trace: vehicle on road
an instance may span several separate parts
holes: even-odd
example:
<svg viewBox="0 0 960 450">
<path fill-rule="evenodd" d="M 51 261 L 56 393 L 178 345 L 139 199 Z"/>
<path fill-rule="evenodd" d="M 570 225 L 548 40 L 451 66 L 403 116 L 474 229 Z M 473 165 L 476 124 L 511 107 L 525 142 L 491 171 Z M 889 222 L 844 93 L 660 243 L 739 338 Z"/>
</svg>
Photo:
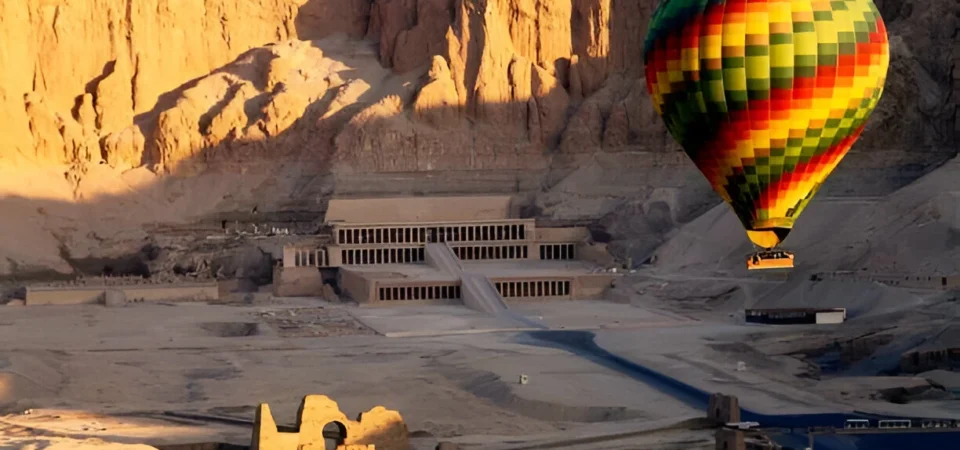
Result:
<svg viewBox="0 0 960 450">
<path fill-rule="evenodd" d="M 870 428 L 870 421 L 865 419 L 849 419 L 845 421 L 844 428 L 847 429 L 861 429 Z"/>
<path fill-rule="evenodd" d="M 747 421 L 749 422 L 734 422 L 726 423 L 725 427 L 736 428 L 743 430 L 759 427 L 760 424 L 757 422 Z"/>
<path fill-rule="evenodd" d="M 912 420 L 880 420 L 878 423 L 878 428 L 884 429 L 901 428 L 912 428 Z"/>
<path fill-rule="evenodd" d="M 922 428 L 949 428 L 956 427 L 960 425 L 957 421 L 947 420 L 924 420 L 920 423 Z"/>
</svg>

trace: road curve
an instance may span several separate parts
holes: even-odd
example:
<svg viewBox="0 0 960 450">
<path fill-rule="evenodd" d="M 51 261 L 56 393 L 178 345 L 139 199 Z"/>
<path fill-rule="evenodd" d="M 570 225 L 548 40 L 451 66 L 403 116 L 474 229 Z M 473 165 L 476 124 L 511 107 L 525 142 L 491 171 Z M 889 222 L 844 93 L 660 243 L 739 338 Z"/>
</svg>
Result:
<svg viewBox="0 0 960 450">
<path fill-rule="evenodd" d="M 562 349 L 640 381 L 694 408 L 707 411 L 710 393 L 633 362 L 609 352 L 596 344 L 594 332 L 585 331 L 544 331 L 527 331 L 520 340 L 528 344 Z M 960 432 L 928 433 L 906 432 L 900 433 L 833 436 L 817 436 L 816 446 L 817 450 L 887 450 L 917 448 L 960 448 Z M 779 415 L 763 414 L 741 407 L 741 420 L 759 422 L 763 428 L 778 428 L 792 430 L 787 433 L 780 434 L 777 440 L 796 445 L 802 442 L 801 450 L 806 446 L 806 429 L 812 427 L 829 427 L 842 428 L 847 419 L 868 419 L 873 421 L 888 419 L 902 419 L 910 417 L 894 417 L 854 412 Z M 929 446 L 915 447 L 919 439 Z"/>
</svg>

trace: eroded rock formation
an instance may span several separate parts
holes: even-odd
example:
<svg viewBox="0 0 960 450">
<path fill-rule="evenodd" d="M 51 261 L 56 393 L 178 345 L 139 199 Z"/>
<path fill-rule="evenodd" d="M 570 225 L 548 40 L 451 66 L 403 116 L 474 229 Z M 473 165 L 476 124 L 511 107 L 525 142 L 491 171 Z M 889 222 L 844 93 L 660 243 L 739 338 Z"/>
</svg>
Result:
<svg viewBox="0 0 960 450">
<path fill-rule="evenodd" d="M 438 170 L 458 164 L 472 168 L 543 167 L 540 155 L 552 147 L 576 154 L 603 150 L 666 150 L 674 146 L 651 110 L 642 81 L 641 44 L 655 1 L 576 0 L 553 2 L 528 0 L 263 0 L 239 4 L 223 0 L 207 0 L 184 3 L 110 0 L 82 3 L 3 0 L 0 7 L 0 41 L 5 48 L 0 79 L 0 117 L 5 138 L 0 154 L 20 153 L 44 163 L 105 162 L 120 169 L 152 162 L 167 170 L 189 159 L 208 163 L 256 148 L 242 143 L 279 137 L 315 109 L 308 122 L 335 118 L 332 122 L 299 127 L 299 134 L 325 129 L 321 141 L 298 135 L 266 146 L 309 144 L 311 153 L 338 154 L 334 159 L 352 170 Z M 955 144 L 958 123 L 954 86 L 958 6 L 950 0 L 927 2 L 880 0 L 879 5 L 890 28 L 893 66 L 886 96 L 860 148 L 906 143 L 936 148 Z M 357 119 L 396 122 L 372 127 L 377 135 L 364 137 L 368 150 L 340 147 L 357 140 L 335 138 L 357 124 Z M 329 56 L 305 40 L 320 39 L 339 32 L 348 40 Z M 397 155 L 366 153 L 399 143 L 397 154 L 418 154 L 419 162 L 399 162 Z M 359 70 L 347 61 L 369 57 L 385 71 Z M 344 87 L 359 89 L 355 81 L 369 85 L 364 93 L 339 97 Z M 435 144 L 437 129 L 450 138 Z M 416 143 L 417 149 L 404 149 L 405 142 Z M 461 154 L 466 142 L 471 157 Z"/>
<path fill-rule="evenodd" d="M 39 183 L 56 198 L 91 198 L 108 191 L 118 205 L 145 205 L 150 214 L 111 213 L 130 228 L 149 221 L 186 220 L 221 210 L 271 202 L 312 202 L 334 189 L 380 192 L 359 175 L 385 173 L 441 175 L 449 171 L 493 174 L 489 182 L 433 181 L 430 189 L 536 191 L 538 212 L 554 218 L 598 219 L 629 200 L 647 206 L 653 180 L 694 180 L 686 174 L 671 176 L 663 170 L 690 170 L 653 110 L 642 77 L 642 43 L 655 0 L 323 0 L 191 1 L 105 0 L 90 2 L 0 0 L 0 169 L 27 162 L 69 182 Z M 889 28 L 893 61 L 884 98 L 855 152 L 900 155 L 866 158 L 868 166 L 901 165 L 913 173 L 944 159 L 928 155 L 956 150 L 960 131 L 960 5 L 954 0 L 877 0 Z M 88 231 L 49 232 L 73 251 L 106 248 Z M 202 182 L 196 190 L 163 179 L 203 173 L 229 173 L 231 177 Z M 0 188 L 27 197 L 36 194 L 38 182 Z M 83 210 L 49 226 L 56 231 L 87 212 Z M 0 256 L 0 273 L 14 265 Z M 698 186 L 697 195 L 713 195 Z"/>
</svg>

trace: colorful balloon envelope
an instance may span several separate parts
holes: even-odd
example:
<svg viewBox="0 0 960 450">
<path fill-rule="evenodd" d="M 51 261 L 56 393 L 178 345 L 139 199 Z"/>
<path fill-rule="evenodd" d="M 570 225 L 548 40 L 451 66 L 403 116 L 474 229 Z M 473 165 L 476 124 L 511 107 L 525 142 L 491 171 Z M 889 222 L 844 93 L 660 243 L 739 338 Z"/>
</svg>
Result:
<svg viewBox="0 0 960 450">
<path fill-rule="evenodd" d="M 732 207 L 753 243 L 767 250 L 782 243 L 805 207 L 863 131 L 866 122 L 881 97 L 889 63 L 888 39 L 879 11 L 871 0 L 661 0 L 651 21 L 644 51 L 647 86 L 655 107 L 670 132 L 723 199 Z"/>
</svg>

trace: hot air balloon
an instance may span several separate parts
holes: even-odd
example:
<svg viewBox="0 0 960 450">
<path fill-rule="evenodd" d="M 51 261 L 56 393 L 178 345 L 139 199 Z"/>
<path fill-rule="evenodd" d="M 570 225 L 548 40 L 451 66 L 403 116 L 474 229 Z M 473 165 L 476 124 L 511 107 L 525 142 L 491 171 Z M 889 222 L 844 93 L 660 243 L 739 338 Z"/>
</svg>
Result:
<svg viewBox="0 0 960 450">
<path fill-rule="evenodd" d="M 741 221 L 751 242 L 762 249 L 748 258 L 747 269 L 793 267 L 793 253 L 777 249 L 793 227 L 795 221 L 862 132 L 866 122 L 881 97 L 889 63 L 888 39 L 880 14 L 872 0 L 661 0 L 652 18 L 644 49 L 647 87 L 654 106 L 675 139 Z"/>
</svg>

